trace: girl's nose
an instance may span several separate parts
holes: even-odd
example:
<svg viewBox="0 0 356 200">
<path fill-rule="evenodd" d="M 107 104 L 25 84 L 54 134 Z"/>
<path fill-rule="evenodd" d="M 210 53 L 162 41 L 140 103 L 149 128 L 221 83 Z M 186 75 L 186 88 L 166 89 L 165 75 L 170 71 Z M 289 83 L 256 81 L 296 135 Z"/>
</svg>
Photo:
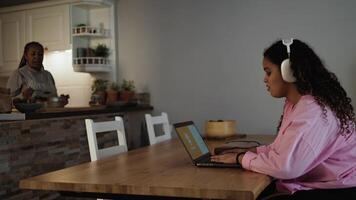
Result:
<svg viewBox="0 0 356 200">
<path fill-rule="evenodd" d="M 264 78 L 263 82 L 264 80 L 264 83 L 267 83 L 267 75 L 265 75 Z"/>
</svg>

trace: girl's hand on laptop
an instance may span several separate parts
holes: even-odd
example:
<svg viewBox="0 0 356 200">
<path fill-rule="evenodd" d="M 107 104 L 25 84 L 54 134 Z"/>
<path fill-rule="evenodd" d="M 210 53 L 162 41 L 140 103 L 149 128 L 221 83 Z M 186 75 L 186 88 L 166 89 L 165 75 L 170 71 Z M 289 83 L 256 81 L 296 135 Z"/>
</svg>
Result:
<svg viewBox="0 0 356 200">
<path fill-rule="evenodd" d="M 212 162 L 227 163 L 232 163 L 230 164 L 236 163 L 236 157 L 238 153 L 227 153 L 223 154 L 215 155 L 211 156 L 211 160 Z"/>
<path fill-rule="evenodd" d="M 251 148 L 247 149 L 234 149 L 234 151 L 232 152 L 228 150 L 216 155 L 212 155 L 211 157 L 211 161 L 213 162 L 228 163 L 237 163 L 237 161 L 236 159 L 240 159 L 239 160 L 238 164 L 242 162 L 242 157 L 244 156 L 239 156 L 239 158 L 236 158 L 237 155 L 241 153 L 246 153 L 244 152 L 250 151 L 255 153 L 257 152 L 256 148 Z"/>
<path fill-rule="evenodd" d="M 230 148 L 218 147 L 214 149 L 214 155 L 220 155 L 230 153 L 235 153 L 237 154 L 243 152 L 250 151 L 256 153 L 256 149 L 255 147 L 253 148 L 246 149 L 234 148 Z"/>
</svg>

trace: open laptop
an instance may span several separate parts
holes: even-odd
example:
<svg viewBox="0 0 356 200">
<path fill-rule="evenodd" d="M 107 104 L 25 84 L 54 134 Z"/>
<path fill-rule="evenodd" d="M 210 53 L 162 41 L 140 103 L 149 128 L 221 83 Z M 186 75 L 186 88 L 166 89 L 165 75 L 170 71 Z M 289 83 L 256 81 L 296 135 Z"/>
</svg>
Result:
<svg viewBox="0 0 356 200">
<path fill-rule="evenodd" d="M 195 122 L 189 121 L 185 122 L 183 122 L 174 124 L 175 129 L 179 138 L 190 156 L 193 162 L 193 164 L 199 167 L 226 167 L 241 168 L 241 164 L 234 164 L 222 163 L 212 162 L 210 159 L 211 154 L 208 147 L 204 141 L 197 128 L 194 123 Z"/>
</svg>

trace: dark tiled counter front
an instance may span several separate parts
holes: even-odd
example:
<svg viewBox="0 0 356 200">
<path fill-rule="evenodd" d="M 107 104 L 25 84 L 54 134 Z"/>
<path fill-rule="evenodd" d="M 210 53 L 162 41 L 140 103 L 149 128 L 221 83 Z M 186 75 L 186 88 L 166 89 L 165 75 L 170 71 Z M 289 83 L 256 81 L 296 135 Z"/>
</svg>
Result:
<svg viewBox="0 0 356 200">
<path fill-rule="evenodd" d="M 149 144 L 144 124 L 144 113 L 150 113 L 153 108 L 150 106 L 138 106 L 140 107 L 106 108 L 73 108 L 53 110 L 49 110 L 26 116 L 26 120 L 22 121 L 18 121 L 0 122 L 0 199 L 57 199 L 59 195 L 55 192 L 49 192 L 25 190 L 21 190 L 17 187 L 20 179 L 33 176 L 90 161 L 90 159 L 85 126 L 84 119 L 90 118 L 96 121 L 102 121 L 113 120 L 115 116 L 121 115 L 124 119 L 127 143 L 130 150 Z M 116 141 L 116 137 L 114 133 L 109 133 L 105 134 L 98 134 L 98 140 L 99 146 L 112 146 Z"/>
</svg>

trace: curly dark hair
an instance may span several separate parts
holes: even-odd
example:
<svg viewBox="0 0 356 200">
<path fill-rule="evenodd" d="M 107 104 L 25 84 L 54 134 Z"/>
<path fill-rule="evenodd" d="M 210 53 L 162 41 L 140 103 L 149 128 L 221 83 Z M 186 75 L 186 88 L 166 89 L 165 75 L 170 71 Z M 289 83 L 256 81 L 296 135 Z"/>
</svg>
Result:
<svg viewBox="0 0 356 200">
<path fill-rule="evenodd" d="M 299 40 L 295 39 L 290 47 L 291 49 L 290 55 L 291 67 L 293 71 L 293 75 L 297 78 L 295 83 L 299 92 L 303 95 L 307 94 L 311 94 L 322 109 L 325 118 L 327 111 L 325 107 L 328 106 L 334 112 L 340 123 L 340 133 L 344 135 L 352 132 L 355 128 L 355 113 L 350 99 L 338 80 L 335 74 L 331 72 L 326 68 L 321 60 L 311 48 L 305 43 Z M 279 40 L 266 49 L 263 55 L 273 63 L 280 66 L 284 59 L 288 58 L 288 56 L 285 45 Z M 281 120 L 278 128 L 279 129 L 281 122 Z"/>
</svg>

